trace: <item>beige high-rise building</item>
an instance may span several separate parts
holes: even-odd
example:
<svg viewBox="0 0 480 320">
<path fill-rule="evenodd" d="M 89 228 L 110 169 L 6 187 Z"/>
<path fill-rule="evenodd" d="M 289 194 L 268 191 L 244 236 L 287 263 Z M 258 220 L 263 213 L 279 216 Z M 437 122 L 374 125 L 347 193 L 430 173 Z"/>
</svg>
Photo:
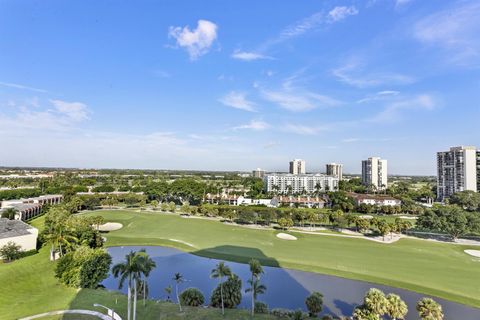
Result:
<svg viewBox="0 0 480 320">
<path fill-rule="evenodd" d="M 295 159 L 291 161 L 290 160 L 289 173 L 292 174 L 305 174 L 306 172 L 306 170 L 305 161 L 301 159 Z"/>
<path fill-rule="evenodd" d="M 256 178 L 263 178 L 265 176 L 266 172 L 266 171 L 259 168 L 256 168 L 258 169 L 252 171 L 252 176 Z"/>
<path fill-rule="evenodd" d="M 377 190 L 383 190 L 388 187 L 387 166 L 387 160 L 376 157 L 371 157 L 366 160 L 362 161 L 362 184 L 368 187 L 373 185 Z"/>
<path fill-rule="evenodd" d="M 480 150 L 476 150 L 476 148 L 472 146 L 460 146 L 458 147 L 451 147 L 449 151 L 437 153 L 437 196 L 438 200 L 442 201 L 455 193 L 467 190 L 478 191 L 480 190 L 479 182 L 480 172 Z"/>
<path fill-rule="evenodd" d="M 340 180 L 342 180 L 343 176 L 343 166 L 342 164 L 332 163 L 328 163 L 330 164 L 326 164 L 326 173 L 327 175 L 336 177 Z"/>
</svg>

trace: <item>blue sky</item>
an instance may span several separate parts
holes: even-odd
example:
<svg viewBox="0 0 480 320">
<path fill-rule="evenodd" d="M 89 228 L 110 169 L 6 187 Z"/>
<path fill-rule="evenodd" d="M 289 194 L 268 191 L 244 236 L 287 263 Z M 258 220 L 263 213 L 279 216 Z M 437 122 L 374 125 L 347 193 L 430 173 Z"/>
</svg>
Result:
<svg viewBox="0 0 480 320">
<path fill-rule="evenodd" d="M 361 160 L 372 155 L 389 159 L 389 173 L 410 174 L 435 174 L 435 153 L 456 145 L 480 145 L 479 121 L 480 113 L 480 1 L 371 0 L 367 1 L 106 1 L 24 1 L 2 0 L 0 6 L 0 165 L 229 170 L 249 170 L 259 167 L 269 170 L 286 170 L 290 158 L 304 158 L 307 162 L 307 171 L 323 171 L 326 162 L 344 163 L 346 172 L 359 173 Z"/>
</svg>

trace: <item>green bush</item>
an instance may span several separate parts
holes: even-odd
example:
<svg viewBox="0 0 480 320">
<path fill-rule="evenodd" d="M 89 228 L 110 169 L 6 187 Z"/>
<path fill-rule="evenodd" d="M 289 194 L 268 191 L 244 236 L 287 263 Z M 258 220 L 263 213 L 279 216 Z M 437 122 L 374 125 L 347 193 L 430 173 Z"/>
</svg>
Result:
<svg viewBox="0 0 480 320">
<path fill-rule="evenodd" d="M 311 295 L 306 298 L 305 303 L 309 312 L 309 316 L 311 317 L 315 317 L 322 311 L 323 307 L 323 296 L 321 293 L 317 292 L 313 292 Z"/>
<path fill-rule="evenodd" d="M 196 307 L 200 306 L 204 304 L 205 300 L 204 296 L 200 290 L 196 288 L 187 288 L 187 289 L 183 291 L 180 295 L 180 300 L 182 305 Z"/>
<path fill-rule="evenodd" d="M 230 278 L 223 283 L 223 289 L 224 307 L 229 309 L 236 308 L 240 304 L 242 297 L 241 289 L 242 287 L 242 281 L 237 275 L 233 274 Z M 212 291 L 211 302 L 211 306 L 216 307 L 221 307 L 221 293 L 220 284 Z"/>
<path fill-rule="evenodd" d="M 268 312 L 268 307 L 266 303 L 258 301 L 256 301 L 255 304 L 254 309 L 255 313 L 262 314 L 267 314 Z"/>
<path fill-rule="evenodd" d="M 290 316 L 291 312 L 291 310 L 280 308 L 273 308 L 270 313 L 276 317 L 281 318 L 288 318 Z"/>
<path fill-rule="evenodd" d="M 22 253 L 21 246 L 16 244 L 15 242 L 9 241 L 9 242 L 0 248 L 0 257 L 4 260 L 10 262 L 12 261 L 20 258 Z"/>
<path fill-rule="evenodd" d="M 84 246 L 82 246 L 75 251 L 68 253 L 59 260 L 56 266 L 55 275 L 61 282 L 70 287 L 83 288 L 96 288 L 100 282 L 107 278 L 111 262 L 111 256 L 103 249 L 94 249 Z"/>
</svg>

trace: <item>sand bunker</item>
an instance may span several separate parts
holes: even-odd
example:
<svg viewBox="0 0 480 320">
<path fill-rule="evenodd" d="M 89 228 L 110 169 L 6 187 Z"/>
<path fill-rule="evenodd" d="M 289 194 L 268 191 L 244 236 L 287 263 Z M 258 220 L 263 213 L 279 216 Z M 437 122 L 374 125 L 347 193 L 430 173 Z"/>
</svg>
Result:
<svg viewBox="0 0 480 320">
<path fill-rule="evenodd" d="M 294 236 L 289 234 L 283 233 L 278 233 L 276 236 L 281 239 L 286 240 L 296 240 L 298 239 Z"/>
<path fill-rule="evenodd" d="M 106 224 L 100 225 L 98 229 L 101 231 L 113 231 L 121 229 L 124 226 L 120 223 L 107 222 Z"/>
<path fill-rule="evenodd" d="M 480 250 L 464 250 L 465 253 L 472 256 L 476 257 L 480 257 Z"/>
</svg>

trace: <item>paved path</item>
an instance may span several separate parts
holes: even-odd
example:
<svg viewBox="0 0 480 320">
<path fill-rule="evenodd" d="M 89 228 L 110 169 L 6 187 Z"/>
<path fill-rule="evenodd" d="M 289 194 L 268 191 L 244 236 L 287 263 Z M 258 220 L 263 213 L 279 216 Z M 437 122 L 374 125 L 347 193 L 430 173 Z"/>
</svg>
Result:
<svg viewBox="0 0 480 320">
<path fill-rule="evenodd" d="M 58 315 L 65 314 L 82 314 L 94 316 L 104 320 L 112 320 L 112 318 L 111 317 L 96 311 L 86 310 L 60 310 L 58 311 L 54 311 L 36 315 L 23 318 L 19 319 L 20 320 L 29 320 L 42 318 L 48 316 Z"/>
</svg>

